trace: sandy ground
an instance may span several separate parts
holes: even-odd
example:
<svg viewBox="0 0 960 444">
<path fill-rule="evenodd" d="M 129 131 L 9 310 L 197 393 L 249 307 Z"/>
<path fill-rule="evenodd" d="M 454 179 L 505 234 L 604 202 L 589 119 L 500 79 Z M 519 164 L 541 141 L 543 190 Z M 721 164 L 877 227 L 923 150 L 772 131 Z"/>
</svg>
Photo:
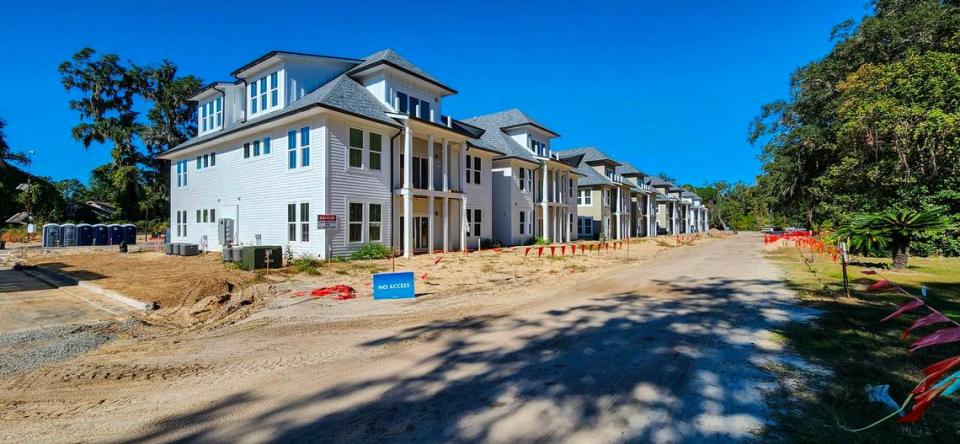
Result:
<svg viewBox="0 0 960 444">
<path fill-rule="evenodd" d="M 769 329 L 798 314 L 776 268 L 762 257 L 760 236 L 745 234 L 678 249 L 653 249 L 641 259 L 614 261 L 582 273 L 545 273 L 544 285 L 523 285 L 506 290 L 495 287 L 441 297 L 429 295 L 412 302 L 355 300 L 337 304 L 306 299 L 296 305 L 275 301 L 236 324 L 175 335 L 146 332 L 110 342 L 94 352 L 0 382 L 0 441 L 163 441 L 448 442 L 453 441 L 514 442 L 727 441 L 747 438 L 765 422 L 764 390 L 775 382 L 758 368 L 786 359 Z"/>
</svg>

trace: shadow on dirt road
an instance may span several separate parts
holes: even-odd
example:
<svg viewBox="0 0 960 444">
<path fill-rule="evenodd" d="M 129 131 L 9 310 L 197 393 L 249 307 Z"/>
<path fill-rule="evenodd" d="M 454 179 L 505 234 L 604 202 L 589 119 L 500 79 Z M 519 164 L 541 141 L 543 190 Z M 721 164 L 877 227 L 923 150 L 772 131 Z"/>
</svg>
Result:
<svg viewBox="0 0 960 444">
<path fill-rule="evenodd" d="M 406 370 L 369 372 L 345 379 L 339 386 L 318 390 L 303 386 L 302 394 L 252 415 L 236 413 L 265 397 L 253 389 L 222 399 L 203 409 L 165 418 L 155 427 L 125 441 L 233 441 L 249 439 L 283 442 L 596 442 L 625 441 L 662 442 L 695 441 L 736 441 L 746 439 L 764 423 L 763 392 L 775 382 L 757 367 L 779 360 L 780 348 L 767 332 L 797 314 L 779 280 L 716 278 L 657 281 L 636 291 L 586 299 L 586 303 L 533 315 L 480 317 L 424 325 L 368 341 L 364 347 L 380 347 L 411 340 L 423 342 L 422 353 L 413 354 Z M 236 415 L 243 420 L 223 422 Z"/>
</svg>

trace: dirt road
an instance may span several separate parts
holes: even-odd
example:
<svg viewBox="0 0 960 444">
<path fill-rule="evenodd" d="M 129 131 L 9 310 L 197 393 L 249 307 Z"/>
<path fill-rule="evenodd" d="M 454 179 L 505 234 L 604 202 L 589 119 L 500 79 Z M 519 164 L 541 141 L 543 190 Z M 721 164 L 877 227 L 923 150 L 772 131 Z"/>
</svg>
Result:
<svg viewBox="0 0 960 444">
<path fill-rule="evenodd" d="M 764 421 L 763 389 L 774 382 L 756 367 L 785 358 L 768 329 L 798 314 L 776 268 L 762 257 L 759 236 L 740 236 L 667 251 L 645 260 L 567 277 L 558 274 L 554 288 L 475 295 L 420 310 L 315 323 L 271 322 L 269 316 L 199 335 L 117 342 L 73 360 L 0 383 L 0 441 L 42 440 L 46 441 L 397 442 L 651 442 L 730 441 L 748 438 Z"/>
</svg>

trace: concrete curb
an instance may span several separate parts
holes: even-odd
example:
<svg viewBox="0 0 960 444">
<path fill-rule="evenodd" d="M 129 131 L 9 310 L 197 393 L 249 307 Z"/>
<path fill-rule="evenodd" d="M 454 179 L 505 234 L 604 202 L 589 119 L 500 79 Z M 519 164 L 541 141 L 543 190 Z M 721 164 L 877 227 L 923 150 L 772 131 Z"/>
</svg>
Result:
<svg viewBox="0 0 960 444">
<path fill-rule="evenodd" d="M 82 281 L 58 272 L 40 267 L 33 268 L 21 268 L 21 271 L 35 278 L 55 287 L 74 285 L 105 297 L 114 301 L 140 310 L 149 311 L 154 309 L 154 302 L 144 302 L 129 297 L 115 291 L 106 289 L 89 281 Z"/>
</svg>

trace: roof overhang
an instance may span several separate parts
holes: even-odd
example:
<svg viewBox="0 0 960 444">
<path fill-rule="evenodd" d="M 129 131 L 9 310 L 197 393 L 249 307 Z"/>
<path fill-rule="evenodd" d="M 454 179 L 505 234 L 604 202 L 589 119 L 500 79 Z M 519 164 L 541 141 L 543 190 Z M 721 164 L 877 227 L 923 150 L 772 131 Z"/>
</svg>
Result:
<svg viewBox="0 0 960 444">
<path fill-rule="evenodd" d="M 192 96 L 187 99 L 188 101 L 197 102 L 202 101 L 205 99 L 218 95 L 222 95 L 224 92 L 221 88 L 232 86 L 234 82 L 221 81 L 217 81 L 208 84 L 202 87 Z"/>
<path fill-rule="evenodd" d="M 600 165 L 616 167 L 622 165 L 614 160 L 607 158 L 603 158 L 605 159 L 600 159 L 584 161 L 589 165 L 594 166 Z"/>
<path fill-rule="evenodd" d="M 354 64 L 359 64 L 363 60 L 356 59 L 296 52 L 273 50 L 244 65 L 231 73 L 232 76 L 243 79 L 246 74 L 257 70 L 262 66 L 279 62 L 284 58 L 296 58 L 325 59 Z"/>
<path fill-rule="evenodd" d="M 502 127 L 500 129 L 504 132 L 515 129 L 520 129 L 525 127 L 529 127 L 534 128 L 549 135 L 553 137 L 561 137 L 559 134 L 547 128 L 532 122 L 527 122 L 523 123 Z"/>
<path fill-rule="evenodd" d="M 536 160 L 521 157 L 517 156 L 507 155 L 496 157 L 495 156 L 494 160 L 515 160 L 528 163 L 539 167 L 542 163 Z"/>
<path fill-rule="evenodd" d="M 456 90 L 437 81 L 384 59 L 382 59 L 364 66 L 359 69 L 355 68 L 348 71 L 348 75 L 354 76 L 359 75 L 366 75 L 377 70 L 386 67 L 392 68 L 402 73 L 428 83 L 441 90 L 447 95 L 455 94 L 459 93 Z"/>
<path fill-rule="evenodd" d="M 400 121 L 408 121 L 415 134 L 418 128 L 422 129 L 427 128 L 433 130 L 439 130 L 457 138 L 469 139 L 474 138 L 474 135 L 457 128 L 445 126 L 438 123 L 404 114 L 396 113 L 386 113 L 391 117 Z"/>
</svg>

